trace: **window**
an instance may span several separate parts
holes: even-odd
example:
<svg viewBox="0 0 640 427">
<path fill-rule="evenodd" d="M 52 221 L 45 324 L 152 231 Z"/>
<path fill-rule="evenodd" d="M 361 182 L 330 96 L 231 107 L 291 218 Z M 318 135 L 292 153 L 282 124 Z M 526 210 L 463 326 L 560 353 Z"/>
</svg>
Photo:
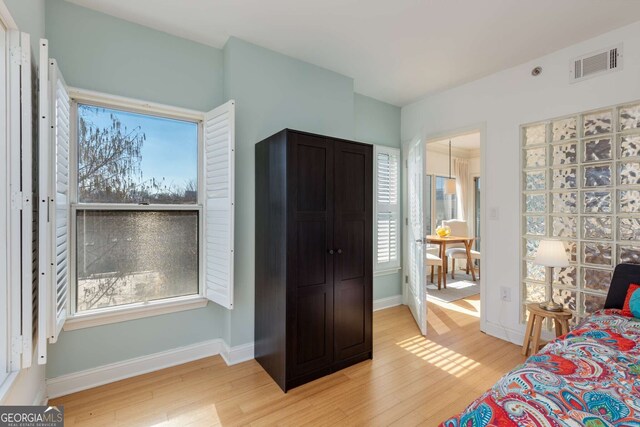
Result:
<svg viewBox="0 0 640 427">
<path fill-rule="evenodd" d="M 76 227 L 75 290 L 75 312 L 80 313 L 84 311 L 180 296 L 198 294 L 199 219 L 202 211 L 198 204 L 198 123 L 77 102 L 77 203 L 72 203 Z"/>
<path fill-rule="evenodd" d="M 399 171 L 400 153 L 397 149 L 375 146 L 375 160 L 376 164 L 375 173 L 375 217 L 375 267 L 376 271 L 393 270 L 400 268 L 399 237 L 400 206 L 399 199 Z"/>
<path fill-rule="evenodd" d="M 228 309 L 233 309 L 234 238 L 235 104 L 232 100 L 208 112 L 200 112 L 68 88 L 54 59 L 48 58 L 48 41 L 40 40 L 41 66 L 39 70 L 39 137 L 38 308 L 38 362 L 46 364 L 48 344 L 55 343 L 62 328 L 76 329 L 204 306 L 210 300 Z"/>
<path fill-rule="evenodd" d="M 448 179 L 448 177 L 436 176 L 435 181 L 436 186 L 435 191 L 436 227 L 440 226 L 443 220 L 457 219 L 457 200 L 455 194 L 445 194 L 445 184 Z"/>
<path fill-rule="evenodd" d="M 573 312 L 575 322 L 603 307 L 615 264 L 640 262 L 640 101 L 630 104 L 620 105 L 523 126 L 521 132 L 522 173 L 521 178 L 522 202 L 521 233 L 523 314 L 524 303 L 541 302 L 550 297 Z M 552 238 L 563 241 L 570 261 L 570 266 L 553 270 L 554 278 L 548 278 L 549 270 L 533 263 L 541 239 Z M 549 279 L 553 280 L 553 295 L 548 285 Z"/>
</svg>

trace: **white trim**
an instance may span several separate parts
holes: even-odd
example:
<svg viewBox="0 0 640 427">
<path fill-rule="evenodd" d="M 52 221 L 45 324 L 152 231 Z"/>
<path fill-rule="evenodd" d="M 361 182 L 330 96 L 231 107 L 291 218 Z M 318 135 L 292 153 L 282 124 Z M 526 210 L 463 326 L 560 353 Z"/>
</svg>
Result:
<svg viewBox="0 0 640 427">
<path fill-rule="evenodd" d="M 0 0 L 0 22 L 5 26 L 7 30 L 18 30 L 18 27 L 15 21 L 11 15 L 8 8 L 3 0 Z"/>
<path fill-rule="evenodd" d="M 430 134 L 425 137 L 427 141 L 434 141 L 446 138 L 451 138 L 475 132 L 480 132 L 480 177 L 486 176 L 486 171 L 488 167 L 486 122 L 481 122 L 456 129 Z M 488 260 L 492 255 L 486 250 L 487 246 L 487 239 L 491 237 L 486 233 L 489 209 L 486 202 L 487 198 L 486 184 L 485 190 L 481 192 L 481 210 L 480 251 L 482 255 L 482 262 L 484 266 L 490 265 Z M 482 286 L 483 283 L 491 283 L 490 278 L 486 274 L 491 270 L 483 266 L 482 276 L 479 278 L 480 290 L 480 331 L 486 331 L 489 329 L 487 317 L 487 286 Z M 403 209 L 406 209 L 406 197 L 403 200 Z M 501 336 L 492 334 L 494 333 L 486 332 L 492 335 L 499 337 Z M 406 189 L 404 194 L 406 196 Z M 403 232 L 403 239 L 405 238 Z"/>
<path fill-rule="evenodd" d="M 225 360 L 226 364 L 230 366 L 250 360 L 254 359 L 254 343 L 248 343 L 233 347 L 229 347 L 227 343 L 223 341 L 223 346 L 220 353 L 221 357 Z"/>
<path fill-rule="evenodd" d="M 165 299 L 143 303 L 138 303 L 120 307 L 115 307 L 97 310 L 85 313 L 75 314 L 71 317 L 68 317 L 63 328 L 66 331 L 86 328 L 131 320 L 205 307 L 209 301 L 198 294 L 185 297 L 181 297 Z"/>
<path fill-rule="evenodd" d="M 374 271 L 373 277 L 385 276 L 395 274 L 401 271 L 403 269 L 399 266 L 395 268 L 394 268 L 377 271 Z"/>
<path fill-rule="evenodd" d="M 202 153 L 202 123 L 204 116 L 203 112 L 83 89 L 67 87 L 72 106 L 70 112 L 74 124 L 77 120 L 78 104 L 94 105 L 168 119 L 176 119 L 195 123 L 198 128 L 197 142 L 198 146 L 198 201 L 193 204 L 154 204 L 144 205 L 132 203 L 78 203 L 77 187 L 78 183 L 77 171 L 78 161 L 73 161 L 70 165 L 70 204 L 71 208 L 70 231 L 71 235 L 70 254 L 71 266 L 70 275 L 72 282 L 70 286 L 71 304 L 68 319 L 63 328 L 65 330 L 72 330 L 142 318 L 203 307 L 207 305 L 203 275 L 203 209 L 201 192 L 203 177 L 200 166 Z M 135 211 L 187 211 L 198 212 L 198 262 L 199 266 L 198 293 L 182 297 L 166 298 L 157 301 L 133 303 L 122 306 L 110 307 L 89 312 L 77 313 L 76 301 L 77 285 L 76 277 L 77 239 L 76 221 L 78 212 L 87 210 L 106 211 L 130 210 Z M 77 126 L 71 126 L 71 135 L 70 150 L 73 159 L 77 159 Z"/>
<path fill-rule="evenodd" d="M 22 113 L 21 92 L 21 68 L 23 64 L 20 42 L 21 33 L 17 31 L 8 31 L 7 38 L 8 60 L 6 64 L 7 90 L 7 126 L 8 136 L 6 150 L 8 157 L 7 171 L 8 183 L 8 218 L 6 234 L 8 279 L 7 286 L 7 300 L 8 304 L 6 313 L 8 324 L 7 344 L 9 348 L 9 371 L 19 371 L 21 367 L 22 346 L 21 342 L 22 296 L 22 215 L 24 200 L 22 190 L 21 151 L 22 140 L 21 133 L 21 117 Z"/>
<path fill-rule="evenodd" d="M 68 90 L 70 98 L 75 101 L 81 103 L 87 103 L 93 105 L 97 104 L 112 108 L 122 108 L 131 111 L 149 115 L 157 114 L 166 117 L 199 122 L 204 119 L 204 113 L 199 111 L 183 108 L 142 100 L 83 89 L 73 87 L 69 87 Z"/>
<path fill-rule="evenodd" d="M 127 211 L 202 211 L 202 205 L 196 203 L 194 204 L 152 204 L 144 205 L 132 203 L 126 203 L 106 202 L 104 203 L 72 203 L 71 206 L 76 210 L 105 211 L 116 211 L 120 210 Z"/>
<path fill-rule="evenodd" d="M 481 327 L 481 331 L 496 338 L 512 343 L 518 346 L 522 346 L 524 339 L 524 324 L 522 324 L 520 328 L 514 329 L 503 325 L 488 321 L 486 321 Z M 552 331 L 543 330 L 542 333 L 542 339 L 548 342 L 556 338 Z"/>
<path fill-rule="evenodd" d="M 113 382 L 151 372 L 186 363 L 203 358 L 220 354 L 224 344 L 220 338 L 190 345 L 106 365 L 77 372 L 46 380 L 47 390 L 47 398 L 53 398 L 88 389 Z"/>
<path fill-rule="evenodd" d="M 394 295 L 394 296 L 373 300 L 373 311 L 376 311 L 397 306 L 402 305 L 403 303 L 403 295 Z"/>
</svg>

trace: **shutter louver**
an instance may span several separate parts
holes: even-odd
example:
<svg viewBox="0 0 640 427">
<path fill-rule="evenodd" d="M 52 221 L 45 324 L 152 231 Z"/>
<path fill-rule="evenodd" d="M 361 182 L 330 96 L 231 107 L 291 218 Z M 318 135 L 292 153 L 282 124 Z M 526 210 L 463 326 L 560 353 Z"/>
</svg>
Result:
<svg viewBox="0 0 640 427">
<path fill-rule="evenodd" d="M 54 164 L 55 170 L 55 212 L 53 223 L 55 227 L 55 244 L 54 248 L 55 260 L 55 297 L 53 301 L 52 323 L 55 327 L 51 334 L 51 342 L 55 342 L 67 316 L 67 309 L 69 289 L 69 271 L 68 267 L 69 259 L 69 243 L 68 239 L 69 231 L 69 166 L 70 126 L 70 101 L 66 85 L 54 59 L 50 61 L 50 78 L 52 98 L 51 110 L 53 114 L 52 119 L 53 124 L 52 133 L 55 150 Z"/>
<path fill-rule="evenodd" d="M 375 259 L 375 266 L 377 271 L 400 268 L 399 243 L 399 229 L 400 207 L 398 198 L 399 192 L 399 166 L 400 156 L 398 150 L 382 147 L 376 147 L 375 162 L 376 180 L 375 195 L 376 202 Z"/>
<path fill-rule="evenodd" d="M 235 121 L 235 101 L 230 101 L 204 115 L 204 166 L 205 182 L 204 186 L 205 200 L 204 226 L 205 246 L 205 297 L 229 309 L 233 308 L 234 270 L 234 221 Z"/>
<path fill-rule="evenodd" d="M 70 127 L 70 100 L 66 85 L 55 60 L 48 58 L 48 44 L 46 40 L 40 40 L 40 66 L 39 75 L 40 89 L 39 106 L 40 112 L 39 143 L 39 249 L 39 260 L 40 282 L 38 292 L 39 309 L 38 314 L 38 362 L 42 364 L 46 363 L 46 342 L 55 343 L 68 315 L 69 289 L 69 171 Z"/>
</svg>

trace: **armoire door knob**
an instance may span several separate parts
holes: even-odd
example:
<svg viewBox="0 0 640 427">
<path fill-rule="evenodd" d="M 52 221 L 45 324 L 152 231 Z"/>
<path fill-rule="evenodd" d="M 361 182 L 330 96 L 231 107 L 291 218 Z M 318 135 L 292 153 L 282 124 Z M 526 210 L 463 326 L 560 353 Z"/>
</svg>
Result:
<svg viewBox="0 0 640 427">
<path fill-rule="evenodd" d="M 328 253 L 331 255 L 335 254 L 334 253 L 334 251 L 335 250 L 332 249 L 328 250 Z"/>
<path fill-rule="evenodd" d="M 342 250 L 340 249 L 338 249 L 337 252 L 338 254 L 342 254 Z"/>
</svg>

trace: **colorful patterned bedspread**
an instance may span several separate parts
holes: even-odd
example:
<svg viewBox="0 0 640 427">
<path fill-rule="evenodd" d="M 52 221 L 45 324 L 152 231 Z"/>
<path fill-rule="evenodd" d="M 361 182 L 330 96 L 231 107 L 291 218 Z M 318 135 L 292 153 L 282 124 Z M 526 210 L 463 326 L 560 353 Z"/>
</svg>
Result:
<svg viewBox="0 0 640 427">
<path fill-rule="evenodd" d="M 606 426 L 640 426 L 640 320 L 619 315 L 619 310 L 604 310 L 593 314 L 568 334 L 553 341 L 501 379 L 488 391 L 470 405 L 462 414 L 443 422 L 440 426 L 448 427 L 505 426 L 585 426 L 593 427 Z"/>
</svg>

